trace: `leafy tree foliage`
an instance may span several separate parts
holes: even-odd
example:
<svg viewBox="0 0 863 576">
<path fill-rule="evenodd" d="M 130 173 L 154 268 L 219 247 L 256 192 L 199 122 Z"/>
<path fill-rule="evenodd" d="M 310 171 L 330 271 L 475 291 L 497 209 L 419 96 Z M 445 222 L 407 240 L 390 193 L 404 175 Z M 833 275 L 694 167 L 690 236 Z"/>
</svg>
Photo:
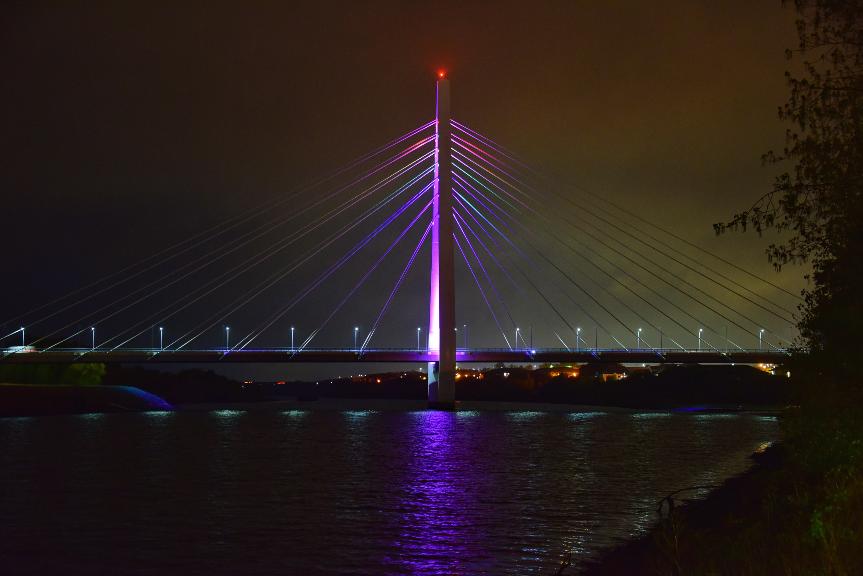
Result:
<svg viewBox="0 0 863 576">
<path fill-rule="evenodd" d="M 829 353 L 834 362 L 858 362 L 848 352 L 859 346 L 863 321 L 863 173 L 863 0 L 793 0 L 797 11 L 798 47 L 785 52 L 799 71 L 786 73 L 789 89 L 789 98 L 779 109 L 779 117 L 790 125 L 786 132 L 786 144 L 781 152 L 769 152 L 763 157 L 766 163 L 792 166 L 776 178 L 773 188 L 748 209 L 737 214 L 728 222 L 714 225 L 717 233 L 751 228 L 760 233 L 771 228 L 783 233 L 783 242 L 771 245 L 767 250 L 769 259 L 777 269 L 788 263 L 811 262 L 811 287 L 805 291 L 800 325 L 801 333 L 812 351 Z"/>
</svg>

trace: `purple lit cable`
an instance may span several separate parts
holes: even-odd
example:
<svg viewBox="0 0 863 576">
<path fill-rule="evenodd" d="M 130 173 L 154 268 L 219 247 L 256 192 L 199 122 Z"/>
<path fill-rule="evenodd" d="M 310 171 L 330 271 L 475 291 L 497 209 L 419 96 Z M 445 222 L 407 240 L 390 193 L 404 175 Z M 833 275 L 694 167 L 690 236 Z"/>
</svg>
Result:
<svg viewBox="0 0 863 576">
<path fill-rule="evenodd" d="M 2 323 L 13 322 L 89 289 L 183 246 L 189 244 L 186 248 L 112 284 L 102 289 L 88 292 L 86 296 L 50 315 L 27 323 L 34 325 L 117 286 L 133 279 L 148 271 L 169 261 L 219 236 L 261 214 L 295 198 L 337 177 L 434 125 L 436 121 L 432 121 L 351 162 L 327 176 L 301 187 L 293 193 L 270 201 L 225 220 L 207 229 L 126 267 L 79 288 L 6 321 Z"/>
<path fill-rule="evenodd" d="M 233 280 L 244 275 L 248 271 L 274 256 L 292 244 L 295 240 L 320 227 L 338 214 L 332 214 L 325 218 L 311 223 L 307 229 L 301 229 L 299 235 L 290 236 L 249 262 L 242 263 L 189 293 L 184 299 L 190 300 L 167 315 L 162 309 L 149 317 L 166 319 L 171 317 Z M 312 248 L 298 259 L 270 276 L 258 285 L 269 282 L 268 288 L 307 262 L 315 255 L 374 214 L 403 192 L 431 173 L 431 168 L 428 168 L 336 232 L 323 242 Z M 165 347 L 170 348 L 196 330 L 211 320 L 212 316 L 192 330 L 181 335 Z M 220 314 L 243 299 L 256 289 L 256 285 L 215 314 Z M 115 346 L 112 350 L 116 350 L 144 332 L 139 332 Z M 204 333 L 206 328 L 191 339 L 181 344 L 181 348 Z M 357 202 L 353 202 L 343 206 L 337 213 L 345 211 Z M 138 325 L 147 324 L 146 320 L 138 323 Z M 253 297 L 244 302 L 250 302 Z"/>
<path fill-rule="evenodd" d="M 319 220 L 308 223 L 299 230 L 270 249 L 267 257 L 271 256 L 276 252 L 285 248 L 293 242 L 358 202 L 415 167 L 421 162 L 431 158 L 432 152 L 429 152 L 364 191 L 364 192 L 324 215 L 325 220 Z M 98 323 L 102 323 L 131 307 L 176 284 L 182 280 L 205 268 L 217 260 L 222 259 L 253 240 L 249 240 L 219 255 L 214 259 L 196 267 L 169 282 L 164 282 L 162 278 L 145 285 L 120 299 L 123 300 L 147 290 L 145 295 L 122 307 L 107 316 L 100 319 Z M 116 300 L 87 315 L 43 337 L 42 339 L 52 336 L 99 313 L 117 304 Z M 85 328 L 44 349 L 49 350 L 87 330 Z M 221 274 L 216 280 L 224 277 L 244 264 L 241 264 Z M 99 345 L 102 346 L 118 337 L 116 336 Z M 412 182 L 420 178 L 422 174 L 415 178 Z M 255 264 L 263 260 L 259 258 Z M 234 274 L 231 278 L 235 278 L 238 274 Z M 130 331 L 126 329 L 121 334 Z"/>
<path fill-rule="evenodd" d="M 526 296 L 526 291 L 512 277 L 506 268 L 488 247 L 482 239 L 470 225 L 458 209 L 454 207 L 453 212 L 454 217 L 473 252 L 476 259 L 481 262 L 468 235 L 465 233 L 465 229 L 471 234 L 488 256 L 507 278 L 510 282 L 521 294 Z M 534 283 L 529 281 L 532 286 L 545 301 L 557 314 L 560 319 L 570 328 L 569 324 L 563 316 Z M 569 348 L 567 344 L 557 332 L 552 327 L 552 332 L 565 348 Z M 507 311 L 507 315 L 515 327 L 515 323 L 507 307 L 502 298 L 499 299 Z M 483 269 L 486 277 L 491 284 L 491 280 L 487 272 Z M 496 246 L 500 246 L 495 241 Z M 547 321 L 547 317 L 542 319 Z M 549 322 L 549 326 L 553 325 Z"/>
<path fill-rule="evenodd" d="M 371 233 L 327 270 L 321 277 L 309 286 L 305 290 L 264 325 L 251 333 L 238 342 L 233 349 L 242 349 L 265 330 L 282 317 L 299 301 L 336 271 L 347 261 L 374 239 L 379 233 L 400 216 L 424 194 L 431 188 L 432 184 L 430 183 L 390 216 Z"/>
<path fill-rule="evenodd" d="M 533 259 L 526 254 L 516 245 L 492 222 L 463 196 L 457 190 L 455 196 L 457 202 L 466 210 L 474 212 L 481 218 L 509 245 L 518 253 L 521 258 L 529 264 L 532 268 L 537 269 L 537 266 Z M 573 298 L 569 294 L 565 289 L 560 291 L 589 318 L 607 334 L 611 333 L 604 324 L 596 319 L 583 305 Z"/>
<path fill-rule="evenodd" d="M 415 224 L 428 210 L 432 206 L 431 201 L 415 216 L 383 253 L 371 266 L 354 286 L 331 312 L 319 327 L 310 333 L 303 343 L 300 346 L 298 351 L 303 351 L 311 341 L 329 322 L 334 316 L 365 282 L 401 240 L 405 237 Z M 429 224 L 423 237 L 424 240 L 431 227 L 431 224 Z M 418 252 L 420 244 L 415 251 L 414 255 Z"/>
<path fill-rule="evenodd" d="M 381 204 L 368 211 L 357 220 L 333 234 L 325 241 L 286 268 L 272 275 L 268 279 L 249 290 L 239 297 L 234 299 L 231 303 L 221 308 L 218 312 L 189 332 L 183 338 L 189 338 L 177 347 L 181 349 L 202 335 L 229 315 L 244 307 L 255 298 L 311 259 L 325 249 L 341 238 L 384 206 Z M 420 195 L 430 188 L 432 183 L 428 183 L 418 195 L 411 199 L 411 204 Z M 200 330 L 191 337 L 187 336 L 196 330 Z"/>
<path fill-rule="evenodd" d="M 770 309 L 722 283 L 674 257 L 664 251 L 649 244 L 642 238 L 621 227 L 597 214 L 590 209 L 571 199 L 556 194 L 574 206 L 597 218 L 609 226 L 630 237 L 654 251 L 658 252 L 667 258 L 742 299 L 785 322 L 793 324 L 792 320 Z M 790 314 L 793 312 L 755 292 L 747 287 L 742 285 L 718 271 L 696 260 L 670 245 L 641 230 L 643 234 L 673 251 L 694 262 L 698 265 L 726 280 L 770 304 Z M 496 175 L 486 168 L 479 165 L 476 161 L 470 160 L 470 162 L 514 190 L 531 198 L 524 191 Z M 475 157 L 519 183 L 523 184 L 520 180 L 472 152 Z M 466 159 L 464 155 L 454 149 L 454 158 L 459 157 Z M 707 295 L 729 309 L 735 310 L 726 304 Z M 690 284 L 693 288 L 706 295 L 703 291 Z M 747 329 L 740 328 L 751 334 L 755 333 Z M 752 320 L 741 315 L 746 320 L 755 324 Z M 598 207 L 596 208 L 608 213 L 605 209 Z M 532 191 L 537 192 L 534 188 L 528 186 Z"/>
<path fill-rule="evenodd" d="M 487 297 L 472 266 L 465 253 L 458 238 L 457 234 L 453 233 L 453 237 L 455 241 L 456 245 L 464 260 L 488 309 L 493 318 L 505 341 L 508 348 L 512 350 L 513 348 L 509 341 L 507 336 L 501 325 L 493 308 L 489 302 Z M 516 341 L 516 347 L 518 344 Z"/>
<path fill-rule="evenodd" d="M 484 265 L 481 258 L 476 251 L 469 237 L 465 231 L 457 211 L 453 208 L 453 219 L 474 258 L 477 262 L 484 277 L 495 295 L 498 302 L 503 308 L 514 328 L 517 325 L 512 316 L 509 309 Z"/>
<path fill-rule="evenodd" d="M 387 311 L 394 297 L 410 270 L 419 252 L 428 236 L 431 231 L 433 223 L 431 221 L 426 228 L 424 233 L 417 244 L 410 258 L 384 304 L 378 314 L 360 349 L 360 352 L 364 351 L 368 345 L 384 315 Z"/>
<path fill-rule="evenodd" d="M 583 190 L 576 186 L 571 187 L 583 194 L 606 203 L 621 212 L 692 247 L 749 276 L 776 289 L 797 300 L 801 300 L 800 296 L 793 293 L 760 276 L 751 272 L 720 256 L 677 235 L 599 195 Z M 464 132 L 466 136 L 471 137 L 495 150 L 502 155 L 536 175 L 541 176 L 538 172 L 515 156 L 512 152 L 485 136 L 455 121 L 451 121 L 455 127 Z M 755 295 L 758 293 L 738 283 L 710 267 L 651 235 L 642 229 L 638 229 L 641 233 L 659 242 L 678 253 L 701 265 L 708 270 L 744 289 Z M 762 296 L 760 297 L 766 301 L 789 313 L 793 312 Z M 582 205 L 575 203 L 572 199 L 556 194 L 577 207 L 584 209 Z M 505 162 L 489 154 L 500 164 L 508 166 Z M 612 216 L 609 211 L 597 206 L 597 208 Z M 468 141 L 459 138 L 463 143 Z M 455 134 L 454 139 L 459 137 Z"/>
<path fill-rule="evenodd" d="M 669 319 L 680 327 L 686 332 L 694 336 L 696 332 L 682 324 L 677 320 L 645 299 L 640 295 L 636 293 L 629 287 L 624 284 L 618 279 L 599 267 L 589 258 L 580 251 L 561 239 L 553 233 L 547 232 L 559 242 L 598 269 L 602 273 L 608 276 L 614 281 L 643 301 Z M 682 291 L 677 286 L 677 290 L 682 292 L 697 303 L 705 307 L 745 331 L 748 331 L 739 324 L 708 305 L 695 298 L 691 295 Z M 587 231 L 584 230 L 578 226 L 578 229 L 597 241 L 601 244 L 611 249 L 623 257 L 628 259 L 641 268 L 645 270 L 644 266 L 634 261 L 595 237 Z M 619 298 L 615 297 L 616 300 L 620 302 L 637 316 L 653 327 L 658 330 L 658 328 L 649 321 L 644 318 Z M 499 208 L 497 208 L 516 224 L 523 229 L 528 230 L 528 233 L 533 234 L 529 229 L 519 222 L 517 218 Z M 493 202 L 476 188 L 460 179 L 458 181 L 464 184 L 478 194 L 483 196 L 488 202 Z M 597 252 L 596 256 L 600 257 L 611 265 L 621 270 L 618 266 Z M 713 332 L 719 334 L 716 330 L 710 327 L 709 324 L 698 319 L 694 319 L 700 324 L 707 326 Z M 690 318 L 694 318 L 691 314 L 683 310 L 678 306 L 671 304 Z M 549 220 L 535 211 L 532 211 L 542 218 L 547 221 Z M 655 272 L 647 270 L 651 274 L 658 277 Z M 636 280 L 640 284 L 646 287 L 643 282 Z M 487 180 L 486 180 L 489 185 L 496 186 Z M 630 277 L 632 276 L 624 271 L 627 276 Z M 667 283 L 671 285 L 667 280 L 663 280 Z M 662 297 L 663 300 L 668 301 L 666 298 Z M 628 327 L 627 331 L 632 331 Z M 651 289 L 655 293 L 657 292 Z"/>
</svg>

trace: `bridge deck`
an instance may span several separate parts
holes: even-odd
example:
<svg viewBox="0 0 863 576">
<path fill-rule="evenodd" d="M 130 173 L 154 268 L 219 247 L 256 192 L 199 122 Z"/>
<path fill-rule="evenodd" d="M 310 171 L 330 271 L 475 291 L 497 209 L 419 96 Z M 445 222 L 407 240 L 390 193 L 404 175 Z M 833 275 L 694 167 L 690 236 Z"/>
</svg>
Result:
<svg viewBox="0 0 863 576">
<path fill-rule="evenodd" d="M 83 349 L 70 349 L 42 351 L 26 349 L 9 351 L 0 356 L 0 364 L 43 364 L 96 363 L 120 364 L 139 363 L 409 363 L 424 363 L 437 360 L 437 355 L 423 351 L 399 349 L 379 350 L 322 349 L 314 350 L 268 349 L 231 351 L 217 350 L 169 350 L 133 349 L 110 351 Z M 649 349 L 637 350 L 603 349 L 578 351 L 561 349 L 512 350 L 479 349 L 457 351 L 457 361 L 461 363 L 531 362 L 536 363 L 575 363 L 598 362 L 633 363 L 718 364 L 780 363 L 788 360 L 791 352 L 784 350 L 740 350 L 727 352 L 711 350 L 659 350 Z"/>
</svg>

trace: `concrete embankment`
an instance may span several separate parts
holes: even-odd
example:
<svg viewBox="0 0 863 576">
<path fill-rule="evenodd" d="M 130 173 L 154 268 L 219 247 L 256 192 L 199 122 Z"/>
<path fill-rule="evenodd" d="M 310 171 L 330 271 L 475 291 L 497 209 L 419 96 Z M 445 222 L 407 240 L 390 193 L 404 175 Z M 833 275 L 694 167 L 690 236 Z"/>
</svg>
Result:
<svg viewBox="0 0 863 576">
<path fill-rule="evenodd" d="M 158 410 L 171 410 L 172 406 L 160 397 L 140 389 L 127 386 L 105 386 L 99 385 L 87 386 L 27 384 L 0 384 L 0 417 L 52 415 L 100 412 L 116 412 Z"/>
</svg>

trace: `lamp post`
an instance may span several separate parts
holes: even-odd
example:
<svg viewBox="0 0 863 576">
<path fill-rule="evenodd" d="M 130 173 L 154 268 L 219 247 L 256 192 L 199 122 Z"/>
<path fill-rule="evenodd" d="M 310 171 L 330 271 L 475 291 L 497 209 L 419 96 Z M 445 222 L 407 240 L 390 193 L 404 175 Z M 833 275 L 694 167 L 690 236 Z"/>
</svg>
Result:
<svg viewBox="0 0 863 576">
<path fill-rule="evenodd" d="M 163 334 L 164 328 L 160 326 L 159 328 L 160 346 L 160 351 L 163 350 Z"/>
<path fill-rule="evenodd" d="M 637 344 L 636 349 L 640 350 L 641 348 L 641 342 L 640 335 L 642 331 L 642 328 L 638 328 L 637 331 L 636 336 L 637 334 Z"/>
<path fill-rule="evenodd" d="M 576 352 L 580 351 L 580 336 L 581 328 L 577 326 L 576 331 Z"/>
<path fill-rule="evenodd" d="M 515 339 L 516 349 L 519 349 L 519 336 L 520 328 L 516 327 L 515 332 Z"/>
<path fill-rule="evenodd" d="M 229 326 L 225 326 L 225 335 L 226 341 L 225 352 L 227 353 L 230 348 L 229 342 L 230 328 Z"/>
<path fill-rule="evenodd" d="M 355 326 L 354 329 L 354 350 L 358 349 L 357 348 L 357 341 L 358 331 L 358 327 Z"/>
<path fill-rule="evenodd" d="M 22 326 L 20 329 L 21 333 L 22 343 L 21 342 L 22 350 L 25 346 L 25 327 Z"/>
<path fill-rule="evenodd" d="M 464 337 L 464 345 L 466 351 L 468 348 L 468 325 L 464 323 L 463 327 Z"/>
<path fill-rule="evenodd" d="M 417 339 L 417 351 L 419 352 L 421 349 L 420 341 L 421 335 L 421 327 L 417 327 L 416 333 Z"/>
<path fill-rule="evenodd" d="M 764 329 L 760 329 L 759 332 L 758 336 L 759 340 L 759 351 L 762 350 L 762 345 Z"/>
<path fill-rule="evenodd" d="M 295 328 L 293 326 L 290 328 L 291 334 L 291 350 L 293 353 L 294 349 L 294 332 Z"/>
<path fill-rule="evenodd" d="M 91 350 L 95 350 L 95 327 L 91 327 Z"/>
<path fill-rule="evenodd" d="M 696 350 L 701 351 L 702 341 L 702 335 L 703 329 L 699 327 L 698 332 L 698 346 Z"/>
</svg>

